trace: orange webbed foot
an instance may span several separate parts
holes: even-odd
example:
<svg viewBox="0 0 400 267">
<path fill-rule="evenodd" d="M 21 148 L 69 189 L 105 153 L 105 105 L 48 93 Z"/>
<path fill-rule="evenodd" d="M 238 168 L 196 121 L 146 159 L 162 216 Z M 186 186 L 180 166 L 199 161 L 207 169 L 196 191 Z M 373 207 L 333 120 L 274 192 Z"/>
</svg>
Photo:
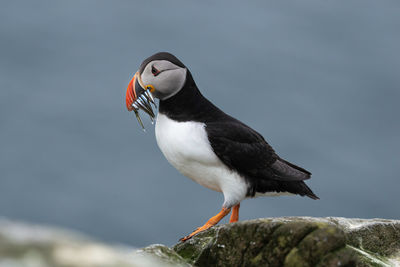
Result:
<svg viewBox="0 0 400 267">
<path fill-rule="evenodd" d="M 184 237 L 179 240 L 183 242 L 184 242 L 191 238 L 195 235 L 208 229 L 215 225 L 222 219 L 227 215 L 228 215 L 231 209 L 223 208 L 222 209 L 217 215 L 216 215 L 208 220 L 203 226 L 198 228 L 189 235 Z"/>
</svg>

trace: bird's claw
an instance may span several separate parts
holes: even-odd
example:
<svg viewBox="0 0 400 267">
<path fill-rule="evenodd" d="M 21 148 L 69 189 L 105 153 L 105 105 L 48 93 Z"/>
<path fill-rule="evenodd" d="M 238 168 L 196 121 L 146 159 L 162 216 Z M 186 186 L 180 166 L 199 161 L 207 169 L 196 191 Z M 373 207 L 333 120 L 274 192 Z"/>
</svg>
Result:
<svg viewBox="0 0 400 267">
<path fill-rule="evenodd" d="M 212 226 L 206 224 L 205 226 L 199 227 L 195 229 L 192 233 L 186 236 L 179 239 L 182 242 L 184 242 L 190 239 L 194 236 L 210 228 Z"/>
<path fill-rule="evenodd" d="M 179 239 L 179 241 L 184 242 L 190 239 L 191 239 L 192 236 L 188 235 L 188 236 L 183 237 Z"/>
<path fill-rule="evenodd" d="M 179 241 L 184 242 L 190 239 L 195 235 L 198 233 L 198 229 L 202 228 L 200 227 L 199 227 L 195 229 L 191 234 L 186 236 L 179 239 Z"/>
</svg>

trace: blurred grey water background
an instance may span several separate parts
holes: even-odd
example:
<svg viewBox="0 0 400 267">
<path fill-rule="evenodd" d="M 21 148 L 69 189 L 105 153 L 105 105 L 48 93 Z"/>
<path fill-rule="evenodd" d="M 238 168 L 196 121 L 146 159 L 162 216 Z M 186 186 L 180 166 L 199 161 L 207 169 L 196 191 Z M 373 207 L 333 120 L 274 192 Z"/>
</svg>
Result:
<svg viewBox="0 0 400 267">
<path fill-rule="evenodd" d="M 259 131 L 281 156 L 312 171 L 313 177 L 308 183 L 322 200 L 316 201 L 299 197 L 263 198 L 242 202 L 241 219 L 282 216 L 339 216 L 369 218 L 378 217 L 399 219 L 400 209 L 399 178 L 400 152 L 400 87 L 400 2 L 396 1 L 251 1 L 106 1 L 0 1 L 0 216 L 31 222 L 59 225 L 79 230 L 104 240 L 142 246 L 152 243 L 172 244 L 218 212 L 223 200 L 222 195 L 199 186 L 180 174 L 164 159 L 155 142 L 153 126 L 147 121 L 147 135 L 142 132 L 133 115 L 126 111 L 124 101 L 126 86 L 143 59 L 158 51 L 169 51 L 178 56 L 190 69 L 202 93 L 224 110 Z"/>
</svg>

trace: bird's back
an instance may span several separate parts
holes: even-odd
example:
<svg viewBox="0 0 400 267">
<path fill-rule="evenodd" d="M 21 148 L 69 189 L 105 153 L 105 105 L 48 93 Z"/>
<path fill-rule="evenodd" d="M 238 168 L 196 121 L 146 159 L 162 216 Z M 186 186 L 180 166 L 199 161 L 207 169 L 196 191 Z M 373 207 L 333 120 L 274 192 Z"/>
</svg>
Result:
<svg viewBox="0 0 400 267">
<path fill-rule="evenodd" d="M 160 114 L 164 115 L 173 121 L 180 122 L 190 122 L 203 123 L 205 127 L 208 143 L 213 152 L 224 165 L 232 171 L 237 172 L 249 185 L 247 194 L 250 198 L 258 193 L 279 192 L 287 192 L 301 195 L 305 195 L 315 199 L 317 197 L 302 180 L 310 179 L 311 173 L 287 161 L 280 158 L 269 144 L 265 140 L 261 134 L 245 124 L 222 111 L 202 95 L 194 83 L 180 91 L 180 92 L 172 98 L 165 101 L 160 101 Z"/>
</svg>

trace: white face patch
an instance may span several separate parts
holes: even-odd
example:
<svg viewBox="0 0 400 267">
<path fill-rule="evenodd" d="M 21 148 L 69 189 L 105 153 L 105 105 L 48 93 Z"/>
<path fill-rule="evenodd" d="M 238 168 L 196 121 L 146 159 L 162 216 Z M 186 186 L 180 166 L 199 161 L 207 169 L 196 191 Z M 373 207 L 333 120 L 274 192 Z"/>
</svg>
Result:
<svg viewBox="0 0 400 267">
<path fill-rule="evenodd" d="M 187 68 L 182 68 L 166 60 L 155 60 L 148 63 L 145 68 L 141 75 L 141 79 L 144 86 L 148 85 L 152 85 L 156 91 L 153 92 L 154 96 L 162 100 L 168 99 L 180 91 L 183 87 L 185 83 L 186 79 Z M 157 69 L 158 74 L 153 74 L 152 70 Z"/>
</svg>

